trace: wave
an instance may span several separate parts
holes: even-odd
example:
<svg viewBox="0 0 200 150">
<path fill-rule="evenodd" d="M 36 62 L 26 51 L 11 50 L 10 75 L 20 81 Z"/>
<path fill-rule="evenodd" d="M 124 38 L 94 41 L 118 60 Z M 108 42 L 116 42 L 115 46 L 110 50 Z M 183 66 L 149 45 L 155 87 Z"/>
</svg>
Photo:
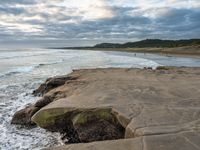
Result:
<svg viewBox="0 0 200 150">
<path fill-rule="evenodd" d="M 33 55 L 27 55 L 15 56 L 1 57 L 0 58 L 1 59 L 7 59 L 20 58 L 30 57 L 35 56 L 39 56 L 44 54 L 35 54 Z"/>
<path fill-rule="evenodd" d="M 19 68 L 9 70 L 9 71 L 2 74 L 0 74 L 0 78 L 11 76 L 16 74 L 27 73 L 28 73 L 34 70 L 34 69 L 38 69 L 38 68 L 50 65 L 58 64 L 64 62 L 63 58 L 62 60 L 54 62 L 47 63 L 43 63 L 31 66 L 17 67 Z"/>
<path fill-rule="evenodd" d="M 48 63 L 41 63 L 34 67 L 38 68 L 44 66 L 57 64 L 61 63 L 65 61 L 63 58 L 62 60 Z"/>
<path fill-rule="evenodd" d="M 38 51 L 32 52 L 26 52 L 22 53 L 24 52 L 21 53 L 20 51 L 14 52 L 10 52 L 14 55 L 12 56 L 13 55 L 9 56 L 0 56 L 0 59 L 8 59 L 23 58 L 30 57 L 39 56 L 46 55 L 50 53 L 54 53 L 61 52 L 62 53 L 61 49 L 60 51 L 55 51 L 57 50 L 53 51 L 44 51 L 36 52 Z"/>
<path fill-rule="evenodd" d="M 0 78 L 13 75 L 21 73 L 27 73 L 31 71 L 36 67 L 34 66 L 29 66 L 27 67 L 21 67 L 14 69 L 11 70 L 1 75 L 0 74 Z"/>
</svg>

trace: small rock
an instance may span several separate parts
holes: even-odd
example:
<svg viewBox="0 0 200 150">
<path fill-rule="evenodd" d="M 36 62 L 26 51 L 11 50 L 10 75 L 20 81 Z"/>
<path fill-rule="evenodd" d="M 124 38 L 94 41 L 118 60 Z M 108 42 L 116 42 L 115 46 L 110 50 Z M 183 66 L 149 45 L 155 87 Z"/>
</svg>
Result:
<svg viewBox="0 0 200 150">
<path fill-rule="evenodd" d="M 25 108 L 16 112 L 13 117 L 11 123 L 12 124 L 16 124 L 20 125 L 31 126 L 35 125 L 35 123 L 31 121 L 31 117 L 39 110 L 39 108 L 32 105 L 31 105 L 29 106 L 28 106 Z"/>
<path fill-rule="evenodd" d="M 41 108 L 47 105 L 53 101 L 53 99 L 47 96 L 44 96 L 44 97 L 37 101 L 34 106 L 37 107 Z"/>
</svg>

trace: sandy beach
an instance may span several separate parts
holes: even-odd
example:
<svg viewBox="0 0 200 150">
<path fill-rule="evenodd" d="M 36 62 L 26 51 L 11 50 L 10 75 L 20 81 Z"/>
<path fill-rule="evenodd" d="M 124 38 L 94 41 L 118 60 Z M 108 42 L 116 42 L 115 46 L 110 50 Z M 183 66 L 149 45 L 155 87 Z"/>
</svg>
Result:
<svg viewBox="0 0 200 150">
<path fill-rule="evenodd" d="M 141 53 L 149 53 L 162 55 L 167 56 L 187 57 L 192 58 L 200 58 L 200 47 L 198 46 L 184 46 L 184 47 L 166 48 L 147 47 L 141 48 L 137 47 L 139 48 L 75 48 L 81 50 L 88 49 L 86 50 L 103 51 L 117 51 L 124 52 Z"/>
</svg>

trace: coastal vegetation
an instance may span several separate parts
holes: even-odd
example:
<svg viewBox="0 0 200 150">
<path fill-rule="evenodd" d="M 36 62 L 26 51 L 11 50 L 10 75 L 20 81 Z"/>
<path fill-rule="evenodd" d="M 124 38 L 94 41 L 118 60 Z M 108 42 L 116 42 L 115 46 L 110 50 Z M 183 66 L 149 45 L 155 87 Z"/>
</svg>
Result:
<svg viewBox="0 0 200 150">
<path fill-rule="evenodd" d="M 119 43 L 103 43 L 97 44 L 93 46 L 79 47 L 60 47 L 56 49 L 66 49 L 91 50 L 110 51 L 124 51 L 128 52 L 147 53 L 156 53 L 178 55 L 187 55 L 200 56 L 200 39 L 179 40 L 170 40 L 152 39 L 148 39 L 144 40 L 135 42 L 129 42 L 121 44 Z"/>
<path fill-rule="evenodd" d="M 195 46 L 200 45 L 200 39 L 181 40 L 169 40 L 153 39 L 148 39 L 144 40 L 135 42 L 129 42 L 122 44 L 107 43 L 103 43 L 95 45 L 94 48 L 142 48 L 146 47 L 161 48 L 165 47 L 168 48 L 178 47 L 189 46 Z"/>
</svg>

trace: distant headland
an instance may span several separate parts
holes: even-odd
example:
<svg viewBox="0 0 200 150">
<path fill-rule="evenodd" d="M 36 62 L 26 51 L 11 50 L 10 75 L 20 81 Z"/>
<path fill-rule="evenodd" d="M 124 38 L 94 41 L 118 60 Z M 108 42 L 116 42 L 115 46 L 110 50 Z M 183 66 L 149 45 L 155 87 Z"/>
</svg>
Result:
<svg viewBox="0 0 200 150">
<path fill-rule="evenodd" d="M 174 40 L 170 40 L 152 39 L 145 39 L 147 40 L 143 40 L 135 42 L 129 42 L 121 44 L 119 43 L 103 43 L 97 44 L 93 46 L 77 47 L 58 47 L 55 49 L 72 49 L 85 50 L 85 49 L 89 50 L 93 50 L 112 51 L 126 51 L 130 52 L 155 53 L 169 54 L 186 55 L 193 55 L 200 56 L 200 39 L 194 39 Z"/>
</svg>

